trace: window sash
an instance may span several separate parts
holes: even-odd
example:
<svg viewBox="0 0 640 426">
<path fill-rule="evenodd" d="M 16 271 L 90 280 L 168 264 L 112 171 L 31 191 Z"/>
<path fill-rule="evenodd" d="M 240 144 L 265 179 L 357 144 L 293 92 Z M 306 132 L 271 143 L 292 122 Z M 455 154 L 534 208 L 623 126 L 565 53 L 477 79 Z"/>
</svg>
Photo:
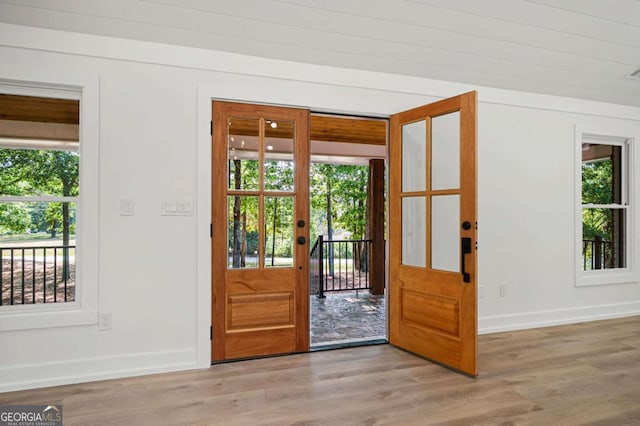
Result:
<svg viewBox="0 0 640 426">
<path fill-rule="evenodd" d="M 77 203 L 81 197 L 78 196 L 0 196 L 0 203 L 23 202 L 73 202 Z"/>
<path fill-rule="evenodd" d="M 609 136 L 606 132 L 584 132 L 576 125 L 575 138 L 575 209 L 575 286 L 584 286 L 618 284 L 638 281 L 634 256 L 635 251 L 634 234 L 636 216 L 632 196 L 634 173 L 630 166 L 634 161 L 634 153 L 633 138 L 627 136 Z M 583 269 L 583 226 L 582 213 L 584 209 L 606 209 L 624 212 L 625 222 L 625 232 L 619 237 L 623 240 L 624 248 L 624 268 L 601 269 L 595 270 Z M 582 203 L 582 157 L 582 147 L 583 143 L 617 146 L 621 147 L 620 184 L 621 193 L 619 202 L 607 204 Z M 617 131 L 609 134 L 614 135 L 619 129 L 614 129 Z"/>
</svg>

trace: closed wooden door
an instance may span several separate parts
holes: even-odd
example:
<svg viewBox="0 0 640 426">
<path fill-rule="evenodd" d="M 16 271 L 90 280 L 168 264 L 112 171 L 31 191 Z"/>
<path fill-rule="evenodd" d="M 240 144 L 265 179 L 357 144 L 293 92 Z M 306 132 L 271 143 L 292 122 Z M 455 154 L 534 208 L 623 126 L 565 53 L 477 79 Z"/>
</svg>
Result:
<svg viewBox="0 0 640 426">
<path fill-rule="evenodd" d="M 212 251 L 213 304 L 212 309 L 212 360 L 217 361 L 305 351 L 309 350 L 308 269 L 308 183 L 309 151 L 308 110 L 219 102 L 213 102 Z"/>
<path fill-rule="evenodd" d="M 389 320 L 390 343 L 414 353 L 473 376 L 477 375 L 476 210 L 476 91 L 393 115 L 390 121 L 390 243 L 390 279 Z"/>
</svg>

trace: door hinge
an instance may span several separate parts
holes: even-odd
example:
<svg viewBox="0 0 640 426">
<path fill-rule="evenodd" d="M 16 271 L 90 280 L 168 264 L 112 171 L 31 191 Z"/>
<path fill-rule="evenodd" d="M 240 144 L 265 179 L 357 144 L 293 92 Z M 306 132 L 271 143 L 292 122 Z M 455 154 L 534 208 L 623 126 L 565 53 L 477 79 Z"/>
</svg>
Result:
<svg viewBox="0 0 640 426">
<path fill-rule="evenodd" d="M 210 223 L 210 224 L 210 237 L 211 239 L 213 234 L 212 223 Z"/>
<path fill-rule="evenodd" d="M 210 327 L 210 340 L 212 340 L 213 334 L 213 330 L 211 325 Z"/>
<path fill-rule="evenodd" d="M 213 135 L 213 122 L 211 119 L 210 124 L 210 135 Z"/>
</svg>

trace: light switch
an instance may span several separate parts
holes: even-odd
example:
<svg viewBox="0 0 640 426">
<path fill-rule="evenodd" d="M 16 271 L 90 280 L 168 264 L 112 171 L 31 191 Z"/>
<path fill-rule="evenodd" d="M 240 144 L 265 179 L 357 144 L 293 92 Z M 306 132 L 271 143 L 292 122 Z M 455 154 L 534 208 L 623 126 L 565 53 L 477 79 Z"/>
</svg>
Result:
<svg viewBox="0 0 640 426">
<path fill-rule="evenodd" d="M 134 212 L 134 200 L 132 199 L 121 199 L 120 202 L 120 215 L 123 216 L 133 216 Z"/>
<path fill-rule="evenodd" d="M 161 204 L 161 215 L 166 216 L 192 216 L 192 200 L 163 200 Z"/>
</svg>

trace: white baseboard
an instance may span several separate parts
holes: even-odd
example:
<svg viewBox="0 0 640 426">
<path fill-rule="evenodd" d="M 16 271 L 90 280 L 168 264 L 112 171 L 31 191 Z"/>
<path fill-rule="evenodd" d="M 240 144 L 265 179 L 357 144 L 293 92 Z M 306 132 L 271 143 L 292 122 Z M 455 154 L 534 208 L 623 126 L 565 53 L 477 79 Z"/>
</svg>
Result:
<svg viewBox="0 0 640 426">
<path fill-rule="evenodd" d="M 196 348 L 172 351 L 140 353 L 112 356 L 75 359 L 61 362 L 16 365 L 8 367 L 0 367 L 0 392 L 6 392 L 86 382 L 194 369 L 198 369 Z M 640 315 L 640 301 L 634 302 L 555 310 L 539 311 L 495 316 L 479 318 L 479 334 L 485 334 L 575 323 Z"/>
<path fill-rule="evenodd" d="M 479 334 L 484 334 L 552 326 L 599 320 L 609 319 L 640 315 L 640 301 L 616 304 L 600 305 L 565 309 L 540 311 L 484 317 L 479 318 Z"/>
<path fill-rule="evenodd" d="M 160 373 L 193 369 L 197 368 L 196 361 L 196 349 L 189 349 L 173 351 L 141 353 L 113 356 L 75 359 L 61 362 L 16 365 L 9 367 L 0 367 L 0 392 L 5 392 L 70 384 Z"/>
</svg>

